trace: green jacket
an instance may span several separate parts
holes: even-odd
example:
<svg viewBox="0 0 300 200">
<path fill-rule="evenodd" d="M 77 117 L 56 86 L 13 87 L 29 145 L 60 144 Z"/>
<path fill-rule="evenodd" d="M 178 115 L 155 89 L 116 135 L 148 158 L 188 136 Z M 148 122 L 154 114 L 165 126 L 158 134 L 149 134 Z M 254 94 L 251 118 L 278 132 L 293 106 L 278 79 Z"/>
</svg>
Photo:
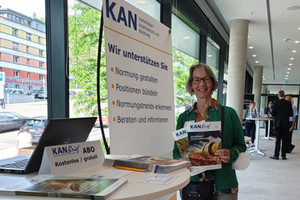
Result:
<svg viewBox="0 0 300 200">
<path fill-rule="evenodd" d="M 246 148 L 242 126 L 240 121 L 234 109 L 233 108 L 224 106 L 224 127 L 222 137 L 222 148 L 229 149 L 231 157 L 228 163 L 222 163 L 222 169 L 210 171 L 205 172 L 206 177 L 210 177 L 213 173 L 215 176 L 215 181 L 216 189 L 219 190 L 227 189 L 237 187 L 238 183 L 236 175 L 235 170 L 232 169 L 232 164 L 238 157 L 240 152 L 245 152 Z M 184 127 L 185 122 L 190 121 L 195 121 L 196 117 L 196 103 L 193 107 L 180 114 L 178 119 L 176 128 L 177 130 Z M 221 121 L 221 104 L 218 104 L 218 111 L 212 106 L 209 107 L 207 111 L 209 118 L 210 119 L 206 121 Z M 176 143 L 174 143 L 173 156 L 174 159 L 178 159 L 181 157 L 178 149 Z M 191 182 L 199 182 L 198 176 L 191 177 Z"/>
</svg>

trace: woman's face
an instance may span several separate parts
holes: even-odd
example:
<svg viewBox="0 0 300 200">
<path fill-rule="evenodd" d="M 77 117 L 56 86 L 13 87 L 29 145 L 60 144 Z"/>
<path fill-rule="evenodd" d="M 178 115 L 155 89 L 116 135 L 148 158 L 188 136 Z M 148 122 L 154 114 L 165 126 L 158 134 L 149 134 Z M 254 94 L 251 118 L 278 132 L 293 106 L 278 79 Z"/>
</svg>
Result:
<svg viewBox="0 0 300 200">
<path fill-rule="evenodd" d="M 193 80 L 192 84 L 192 88 L 197 98 L 197 99 L 206 98 L 211 98 L 212 91 L 213 85 L 212 78 L 208 76 L 204 69 L 202 69 L 196 68 L 193 73 L 193 77 L 192 75 Z M 199 81 L 199 78 L 203 79 Z"/>
</svg>

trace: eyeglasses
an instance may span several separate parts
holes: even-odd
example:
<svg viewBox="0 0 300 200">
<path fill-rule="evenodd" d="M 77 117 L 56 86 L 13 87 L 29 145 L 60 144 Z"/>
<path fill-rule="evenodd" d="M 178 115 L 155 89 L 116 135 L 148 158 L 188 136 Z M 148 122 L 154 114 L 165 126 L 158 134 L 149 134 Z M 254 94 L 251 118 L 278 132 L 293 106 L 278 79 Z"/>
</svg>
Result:
<svg viewBox="0 0 300 200">
<path fill-rule="evenodd" d="M 192 83 L 194 84 L 198 84 L 202 81 L 201 80 L 206 84 L 211 83 L 212 82 L 212 78 L 208 76 L 206 76 L 202 78 L 196 77 L 192 78 Z"/>
</svg>

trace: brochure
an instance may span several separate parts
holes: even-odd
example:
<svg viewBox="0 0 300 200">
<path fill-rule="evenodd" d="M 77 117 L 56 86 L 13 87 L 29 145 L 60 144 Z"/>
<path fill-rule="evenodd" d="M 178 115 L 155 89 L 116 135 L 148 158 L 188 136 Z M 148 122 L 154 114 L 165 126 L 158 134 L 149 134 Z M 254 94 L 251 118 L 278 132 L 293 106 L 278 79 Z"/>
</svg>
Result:
<svg viewBox="0 0 300 200">
<path fill-rule="evenodd" d="M 31 185 L 25 187 L 15 186 L 5 189 L 1 187 L 0 194 L 5 195 L 18 195 L 35 196 L 56 197 L 77 198 L 94 199 L 105 200 L 111 194 L 124 184 L 128 180 L 122 179 L 114 179 L 102 177 L 95 177 L 91 178 L 83 177 L 70 177 L 54 176 L 50 176 L 47 178 L 43 178 L 37 182 L 33 180 Z M 34 179 L 39 179 L 35 177 Z"/>
<path fill-rule="evenodd" d="M 186 128 L 182 128 L 172 132 L 173 137 L 175 141 L 179 151 L 181 155 L 181 157 L 187 158 L 188 156 L 188 146 L 187 133 Z"/>
<path fill-rule="evenodd" d="M 116 159 L 114 162 L 113 166 L 119 169 L 125 169 L 129 170 L 145 172 L 162 173 L 166 173 L 189 166 L 190 165 L 190 161 L 183 161 L 167 158 L 148 156 L 143 156 L 134 158 L 125 159 L 127 158 L 121 159 Z"/>
<path fill-rule="evenodd" d="M 216 151 L 221 148 L 221 141 L 222 137 L 221 128 L 221 122 L 201 122 L 189 123 L 186 128 L 187 132 L 188 148 L 188 155 L 192 165 L 191 170 L 191 175 L 195 175 L 203 172 L 207 170 L 217 169 L 221 169 L 221 161 L 219 157 L 215 155 Z"/>
</svg>

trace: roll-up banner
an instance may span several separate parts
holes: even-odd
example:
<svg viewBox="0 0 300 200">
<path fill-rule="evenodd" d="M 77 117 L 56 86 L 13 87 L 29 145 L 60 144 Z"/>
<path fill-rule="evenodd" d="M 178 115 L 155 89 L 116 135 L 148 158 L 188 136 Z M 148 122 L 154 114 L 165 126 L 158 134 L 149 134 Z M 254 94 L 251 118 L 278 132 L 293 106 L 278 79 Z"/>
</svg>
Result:
<svg viewBox="0 0 300 200">
<path fill-rule="evenodd" d="M 106 65 L 109 113 L 110 143 L 112 154 L 132 154 L 155 155 L 166 155 L 172 151 L 174 141 L 171 134 L 175 127 L 172 57 L 171 33 L 170 29 L 152 17 L 122 0 L 103 0 L 103 10 L 105 37 Z"/>
</svg>

